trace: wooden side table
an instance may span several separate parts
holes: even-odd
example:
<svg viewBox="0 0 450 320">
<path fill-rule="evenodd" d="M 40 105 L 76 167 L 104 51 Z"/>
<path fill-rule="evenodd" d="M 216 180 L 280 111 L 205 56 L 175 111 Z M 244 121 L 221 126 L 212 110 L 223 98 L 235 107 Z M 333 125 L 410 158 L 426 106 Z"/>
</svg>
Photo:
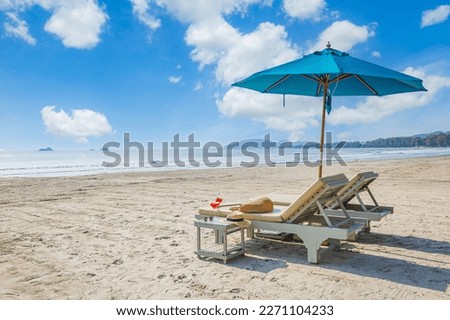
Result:
<svg viewBox="0 0 450 320">
<path fill-rule="evenodd" d="M 223 218 L 214 217 L 213 219 L 208 218 L 204 219 L 196 219 L 194 224 L 197 228 L 197 251 L 195 252 L 200 259 L 202 257 L 207 258 L 213 258 L 222 260 L 226 264 L 228 260 L 245 254 L 245 245 L 244 228 L 242 228 L 236 224 Z M 202 247 L 202 229 L 213 229 L 215 236 L 215 243 L 206 247 Z M 228 235 L 240 231 L 240 243 L 229 247 L 228 244 Z"/>
</svg>

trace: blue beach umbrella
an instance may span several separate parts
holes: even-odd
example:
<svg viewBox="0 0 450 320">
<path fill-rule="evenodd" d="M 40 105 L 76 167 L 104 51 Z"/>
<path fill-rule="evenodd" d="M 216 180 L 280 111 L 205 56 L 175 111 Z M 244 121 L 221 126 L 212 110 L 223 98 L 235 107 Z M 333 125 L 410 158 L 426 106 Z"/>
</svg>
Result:
<svg viewBox="0 0 450 320">
<path fill-rule="evenodd" d="M 333 49 L 328 42 L 327 48 L 322 51 L 317 51 L 302 58 L 268 69 L 258 72 L 243 80 L 237 82 L 231 85 L 258 91 L 262 93 L 299 95 L 323 97 L 322 114 L 322 122 L 320 144 L 319 177 L 322 177 L 322 167 L 325 121 L 326 112 L 331 113 L 331 96 L 381 96 L 393 94 L 420 91 L 427 91 L 422 84 L 422 80 L 381 66 L 352 57 L 347 53 Z"/>
</svg>

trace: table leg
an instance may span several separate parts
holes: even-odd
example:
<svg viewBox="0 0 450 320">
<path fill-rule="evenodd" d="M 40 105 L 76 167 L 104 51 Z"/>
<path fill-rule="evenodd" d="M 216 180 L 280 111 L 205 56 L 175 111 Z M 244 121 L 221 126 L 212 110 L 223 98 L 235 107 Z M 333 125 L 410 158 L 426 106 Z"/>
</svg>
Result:
<svg viewBox="0 0 450 320">
<path fill-rule="evenodd" d="M 197 252 L 199 253 L 201 249 L 201 228 L 199 227 L 197 227 Z"/>
</svg>

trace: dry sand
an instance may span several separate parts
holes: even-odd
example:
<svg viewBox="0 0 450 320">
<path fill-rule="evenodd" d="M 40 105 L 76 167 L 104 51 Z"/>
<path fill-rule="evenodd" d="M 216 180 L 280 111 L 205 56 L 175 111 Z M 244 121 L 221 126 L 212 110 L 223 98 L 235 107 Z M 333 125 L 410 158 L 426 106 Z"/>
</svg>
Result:
<svg viewBox="0 0 450 320">
<path fill-rule="evenodd" d="M 300 192 L 314 180 L 317 170 L 310 168 L 245 168 L 122 174 L 104 174 L 92 176 L 45 178 L 0 178 L 0 299 L 450 299 L 450 157 L 371 162 L 353 162 L 347 167 L 325 167 L 325 174 L 343 172 L 349 175 L 364 170 L 373 170 L 381 174 L 371 187 L 380 203 L 395 206 L 395 214 L 372 224 L 372 233 L 363 235 L 357 242 L 344 242 L 341 251 L 326 254 L 319 265 L 309 264 L 306 259 L 306 251 L 302 244 L 256 239 L 247 240 L 249 253 L 224 265 L 216 261 L 204 261 L 195 257 L 196 235 L 193 219 L 197 209 L 219 194 L 227 201 L 241 200 L 272 192 Z"/>
</svg>

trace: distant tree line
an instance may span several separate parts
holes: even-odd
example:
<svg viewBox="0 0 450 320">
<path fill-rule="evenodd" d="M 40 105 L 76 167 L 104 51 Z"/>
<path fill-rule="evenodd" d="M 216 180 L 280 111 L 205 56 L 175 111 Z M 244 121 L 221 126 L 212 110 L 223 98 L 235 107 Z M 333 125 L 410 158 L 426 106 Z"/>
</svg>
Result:
<svg viewBox="0 0 450 320">
<path fill-rule="evenodd" d="M 381 138 L 371 141 L 362 142 L 358 141 L 354 142 L 346 142 L 343 148 L 387 148 L 394 147 L 392 148 L 407 147 L 450 147 L 450 132 L 445 133 L 433 134 L 427 136 L 417 135 L 419 136 L 403 137 L 393 137 L 385 139 Z"/>
</svg>

